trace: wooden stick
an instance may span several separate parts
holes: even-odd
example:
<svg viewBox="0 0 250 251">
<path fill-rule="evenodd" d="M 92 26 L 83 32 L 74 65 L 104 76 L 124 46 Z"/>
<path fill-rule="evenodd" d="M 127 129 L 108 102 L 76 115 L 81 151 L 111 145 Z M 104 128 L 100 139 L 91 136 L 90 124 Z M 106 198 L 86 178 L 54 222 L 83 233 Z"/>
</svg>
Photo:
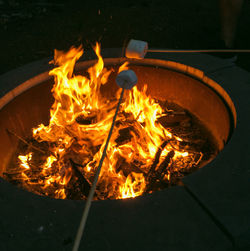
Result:
<svg viewBox="0 0 250 251">
<path fill-rule="evenodd" d="M 87 196 L 89 193 L 91 187 L 89 183 L 79 170 L 77 167 L 78 166 L 82 166 L 76 163 L 71 159 L 69 159 L 73 170 L 74 170 L 75 174 L 77 177 L 81 186 L 81 190 L 84 195 Z"/>
<path fill-rule="evenodd" d="M 159 170 L 159 179 L 162 179 L 166 173 L 168 167 L 172 158 L 173 158 L 175 154 L 174 150 L 171 150 L 167 155 L 164 160 L 160 165 Z"/>
<path fill-rule="evenodd" d="M 85 207 L 83 213 L 81 221 L 77 232 L 76 238 L 74 242 L 73 251 L 78 251 L 78 250 L 82 236 L 86 223 L 89 211 L 92 201 L 95 191 L 96 186 L 99 176 L 103 162 L 106 156 L 106 153 L 110 139 L 112 135 L 113 127 L 114 129 L 115 122 L 119 109 L 123 96 L 124 92 L 124 88 L 123 88 L 121 93 L 120 96 L 112 123 L 107 139 L 105 145 L 97 170 L 95 174 L 93 183 L 88 196 Z"/>
<path fill-rule="evenodd" d="M 9 133 L 13 135 L 19 139 L 21 141 L 32 148 L 44 154 L 45 154 L 45 151 L 42 150 L 37 147 L 32 145 L 32 144 L 28 142 L 20 136 L 18 135 L 14 132 L 8 129 L 6 129 L 8 133 Z"/>
<path fill-rule="evenodd" d="M 152 188 L 158 179 L 161 182 L 164 177 L 164 176 L 169 169 L 168 168 L 169 165 L 171 161 L 175 154 L 174 150 L 171 150 L 167 155 L 160 165 L 160 166 L 156 172 L 149 177 L 149 181 L 147 185 L 146 192 L 148 192 L 152 190 Z"/>
<path fill-rule="evenodd" d="M 158 165 L 161 154 L 165 147 L 170 141 L 169 139 L 165 141 L 164 141 L 158 149 L 155 155 L 155 157 L 153 163 L 150 168 L 149 173 L 148 171 L 147 177 L 149 177 L 155 170 L 155 169 L 157 166 Z"/>
</svg>

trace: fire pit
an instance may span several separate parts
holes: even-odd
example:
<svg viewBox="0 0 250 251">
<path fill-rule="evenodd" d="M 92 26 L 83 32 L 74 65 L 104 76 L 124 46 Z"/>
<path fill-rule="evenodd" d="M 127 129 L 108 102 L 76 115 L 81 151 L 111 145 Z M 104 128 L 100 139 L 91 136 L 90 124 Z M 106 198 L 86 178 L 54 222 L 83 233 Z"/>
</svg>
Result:
<svg viewBox="0 0 250 251">
<path fill-rule="evenodd" d="M 3 163 L 9 163 L 1 168 L 3 177 L 10 182 L 35 193 L 55 198 L 68 199 L 84 199 L 88 194 L 98 164 L 100 159 L 106 136 L 110 127 L 119 90 L 115 83 L 114 79 L 117 73 L 129 67 L 136 72 L 139 79 L 138 85 L 126 94 L 116 122 L 115 129 L 101 174 L 96 192 L 96 199 L 119 199 L 133 197 L 165 188 L 180 183 L 183 176 L 203 166 L 214 158 L 223 148 L 230 136 L 235 120 L 235 110 L 229 96 L 215 83 L 206 83 L 182 73 L 178 66 L 174 68 L 169 64 L 152 60 L 132 61 L 109 59 L 103 60 L 100 54 L 100 48 L 97 43 L 95 51 L 99 61 L 78 64 L 77 71 L 84 71 L 83 75 L 73 73 L 75 63 L 83 53 L 81 47 L 72 49 L 66 53 L 56 51 L 54 62 L 59 65 L 48 73 L 54 76 L 55 82 L 52 88 L 51 82 L 47 81 L 29 89 L 17 97 L 2 109 L 0 116 L 6 118 L 6 124 L 1 129 L 5 145 L 10 144 L 7 152 L 2 151 L 3 156 L 8 156 Z M 53 99 L 49 93 L 48 88 L 52 89 Z M 33 130 L 33 137 L 28 137 Z"/>
<path fill-rule="evenodd" d="M 100 249 L 105 250 L 147 248 L 153 250 L 163 250 L 167 248 L 201 250 L 205 247 L 209 250 L 229 250 L 235 247 L 248 248 L 248 236 L 250 217 L 248 213 L 249 183 L 248 154 L 243 154 L 248 152 L 249 133 L 246 113 L 249 113 L 248 84 L 249 74 L 236 67 L 231 62 L 217 59 L 206 55 L 166 55 L 156 54 L 154 59 L 136 60 L 130 61 L 131 68 L 136 69 L 139 79 L 148 81 L 148 90 L 154 99 L 158 97 L 164 92 L 165 98 L 185 109 L 191 111 L 211 132 L 216 140 L 219 150 L 223 149 L 218 156 L 196 172 L 183 179 L 184 186 L 176 186 L 156 192 L 152 194 L 126 200 L 97 201 L 93 203 L 82 247 L 86 250 Z M 38 196 L 19 189 L 0 178 L 0 194 L 2 219 L 0 223 L 6 234 L 5 243 L 9 249 L 15 249 L 17 245 L 24 250 L 42 250 L 49 248 L 70 250 L 72 241 L 82 212 L 84 201 L 55 200 L 44 196 Z M 48 75 L 48 60 L 33 63 L 18 70 L 8 73 L 0 78 L 2 84 L 1 93 L 1 129 L 1 159 L 1 177 L 20 141 L 17 137 L 10 133 L 6 132 L 6 128 L 25 139 L 38 124 L 48 122 L 49 118 L 48 110 L 54 102 L 50 92 L 52 85 L 52 77 Z M 120 57 L 121 53 L 119 49 L 109 49 L 102 52 L 106 66 L 121 66 L 126 60 Z M 91 53 L 86 53 L 83 61 L 76 66 L 76 71 L 80 71 L 93 65 L 97 61 L 91 61 L 95 56 Z M 157 90 L 153 86 L 149 86 L 150 75 L 153 82 L 159 78 L 164 85 L 168 83 L 175 96 L 161 87 Z M 238 127 L 234 130 L 236 123 L 236 112 L 233 104 L 226 92 L 232 97 L 237 110 Z M 200 102 L 196 102 L 189 94 L 190 87 Z M 162 74 L 166 74 L 167 78 L 162 78 Z M 204 111 L 200 103 L 205 105 Z M 153 76 L 152 72 L 159 73 Z M 183 99 L 178 99 L 179 94 Z M 9 118 L 15 116 L 13 120 Z"/>
</svg>

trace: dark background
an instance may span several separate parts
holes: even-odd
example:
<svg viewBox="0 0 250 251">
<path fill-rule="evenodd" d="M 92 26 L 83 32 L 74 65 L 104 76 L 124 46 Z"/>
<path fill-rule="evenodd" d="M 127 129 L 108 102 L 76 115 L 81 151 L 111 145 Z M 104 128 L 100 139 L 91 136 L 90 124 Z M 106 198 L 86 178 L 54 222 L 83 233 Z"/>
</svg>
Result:
<svg viewBox="0 0 250 251">
<path fill-rule="evenodd" d="M 42 0 L 37 1 L 19 0 L 0 0 L 0 74 L 33 61 L 53 56 L 54 48 L 66 50 L 73 45 L 83 44 L 88 49 L 97 41 L 101 42 L 102 48 L 123 47 L 130 38 L 148 41 L 150 48 L 200 49 L 221 48 L 220 31 L 219 0 L 128 0 L 124 1 L 112 0 L 72 1 L 60 0 L 56 1 Z M 249 90 L 244 84 L 246 76 L 240 77 L 238 85 L 234 85 L 238 75 L 230 81 L 233 97 L 239 107 L 241 121 L 234 143 L 238 140 L 236 151 L 230 154 L 240 165 L 221 161 L 218 169 L 214 173 L 212 168 L 208 168 L 199 176 L 198 171 L 185 185 L 191 189 L 187 191 L 182 187 L 177 187 L 174 192 L 165 190 L 164 193 L 144 200 L 132 200 L 128 202 L 120 201 L 113 204 L 109 201 L 93 208 L 90 212 L 88 232 L 86 248 L 93 251 L 95 246 L 106 246 L 106 250 L 110 250 L 110 231 L 115 237 L 112 243 L 113 250 L 129 250 L 130 242 L 142 243 L 150 250 L 157 250 L 152 248 L 156 244 L 173 247 L 181 240 L 176 249 L 182 245 L 182 250 L 232 250 L 222 248 L 219 244 L 231 247 L 231 239 L 236 239 L 243 246 L 245 241 L 245 250 L 249 250 L 249 232 L 244 232 L 249 221 L 249 195 L 248 176 L 241 170 L 246 170 L 249 165 L 243 166 L 245 160 L 248 164 L 249 136 Z M 2 218 L 0 224 L 0 250 L 60 250 L 70 250 L 82 211 L 83 205 L 75 201 L 71 203 L 61 200 L 42 200 L 37 196 L 25 196 L 18 190 L 14 193 L 4 182 L 0 180 L 0 205 Z M 250 0 L 245 0 L 240 19 L 235 47 L 241 49 L 250 49 Z M 238 56 L 236 64 L 250 72 L 250 54 L 243 53 Z M 205 204 L 214 210 L 212 215 L 208 215 L 190 195 L 191 190 L 196 192 Z M 167 226 L 159 216 L 156 221 L 152 211 L 157 215 L 173 215 L 180 209 L 182 210 L 176 222 L 176 217 L 169 217 Z M 148 231 L 148 235 L 134 234 L 142 228 L 139 224 L 134 226 L 134 222 L 143 222 L 144 232 Z M 225 224 L 222 226 L 209 218 L 214 215 Z M 224 225 L 232 235 L 228 238 L 224 231 Z M 152 232 L 158 239 L 150 240 Z M 116 217 L 109 209 L 113 206 L 112 210 L 117 211 Z M 142 208 L 148 209 L 147 214 L 141 212 Z M 128 228 L 134 229 L 136 226 L 136 230 L 126 233 Z M 171 234 L 163 238 L 164 231 Z M 128 236 L 128 242 L 124 241 L 124 237 Z M 161 196 L 166 199 L 160 203 Z M 20 208 L 12 205 L 22 205 Z M 95 225 L 102 228 L 95 229 Z M 192 246 L 203 248 L 196 249 Z"/>
<path fill-rule="evenodd" d="M 103 48 L 121 47 L 131 38 L 148 41 L 150 48 L 202 49 L 211 48 L 223 48 L 220 38 L 220 21 L 219 0 L 211 0 L 207 1 L 195 0 L 188 1 L 184 0 L 128 0 L 124 1 L 112 0 L 78 0 L 73 1 L 61 0 L 41 0 L 37 1 L 25 0 L 0 0 L 0 49 L 1 61 L 0 74 L 22 65 L 45 57 L 52 56 L 54 48 L 68 50 L 70 46 L 82 43 L 87 50 L 96 41 L 100 41 Z M 250 36 L 249 32 L 250 22 L 250 0 L 245 0 L 239 23 L 235 47 L 241 49 L 250 49 Z M 249 54 L 240 54 L 238 58 L 237 64 L 244 69 L 250 70 Z"/>
</svg>

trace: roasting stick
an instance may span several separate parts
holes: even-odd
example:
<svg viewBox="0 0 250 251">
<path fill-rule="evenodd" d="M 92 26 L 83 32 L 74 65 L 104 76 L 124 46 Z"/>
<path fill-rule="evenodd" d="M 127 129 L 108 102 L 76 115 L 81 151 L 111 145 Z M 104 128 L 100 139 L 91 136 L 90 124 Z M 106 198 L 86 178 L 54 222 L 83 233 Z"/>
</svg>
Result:
<svg viewBox="0 0 250 251">
<path fill-rule="evenodd" d="M 250 53 L 250 50 L 248 49 L 192 49 L 190 50 L 186 49 L 182 50 L 184 49 L 177 50 L 179 49 L 148 49 L 147 52 L 162 53 Z"/>
<path fill-rule="evenodd" d="M 131 89 L 136 85 L 137 81 L 137 77 L 133 70 L 124 70 L 118 74 L 116 78 L 116 82 L 122 89 L 120 96 L 113 119 L 111 127 L 109 132 L 101 158 L 96 172 L 94 178 L 86 203 L 82 216 L 80 224 L 78 228 L 77 234 L 74 242 L 73 251 L 78 251 L 79 246 L 81 241 L 90 208 L 94 195 L 101 168 L 106 155 L 106 153 L 110 139 L 112 135 L 112 131 L 113 131 L 116 119 L 123 96 L 125 88 L 126 89 Z"/>
<path fill-rule="evenodd" d="M 246 49 L 204 49 L 190 50 L 186 50 L 166 49 L 148 49 L 148 43 L 144 41 L 131 39 L 128 44 L 126 48 L 125 57 L 130 58 L 143 59 L 145 56 L 147 52 L 160 53 L 219 53 L 217 52 L 224 53 L 250 53 L 250 50 Z"/>
</svg>

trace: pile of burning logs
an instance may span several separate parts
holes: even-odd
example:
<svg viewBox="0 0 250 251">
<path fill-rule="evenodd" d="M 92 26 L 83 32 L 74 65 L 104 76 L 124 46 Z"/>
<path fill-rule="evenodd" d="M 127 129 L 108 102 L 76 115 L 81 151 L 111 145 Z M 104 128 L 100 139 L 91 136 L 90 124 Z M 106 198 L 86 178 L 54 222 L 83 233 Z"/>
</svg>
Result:
<svg viewBox="0 0 250 251">
<path fill-rule="evenodd" d="M 199 121 L 199 120 L 187 111 L 174 103 L 162 102 L 161 106 L 165 108 L 164 116 L 160 117 L 157 121 L 174 135 L 183 139 L 180 141 L 168 138 L 161 144 L 156 153 L 151 165 L 147 168 L 142 168 L 143 164 L 140 160 L 128 163 L 124 157 L 120 157 L 116 165 L 116 173 L 122 172 L 126 177 L 133 172 L 143 174 L 146 181 L 146 187 L 143 193 L 148 193 L 181 183 L 180 182 L 183 176 L 192 172 L 201 166 L 205 162 L 212 158 L 217 154 L 218 149 L 212 136 Z M 23 138 L 10 130 L 8 130 L 11 136 L 19 139 L 19 145 L 8 168 L 3 174 L 8 181 L 37 194 L 58 198 L 56 194 L 59 189 L 65 189 L 66 199 L 85 199 L 88 195 L 92 182 L 93 176 L 85 176 L 83 160 L 85 158 L 77 151 L 82 147 L 77 141 L 73 143 L 67 154 L 59 161 L 53 164 L 47 173 L 39 168 L 42 162 L 51 154 L 50 149 L 53 143 L 45 142 L 37 142 L 34 138 L 30 139 Z M 134 121 L 131 121 L 129 114 L 125 114 L 127 118 L 127 126 L 119 130 L 119 134 L 115 141 L 118 146 L 126 143 L 131 140 L 131 132 L 136 133 L 136 129 L 133 125 Z M 18 157 L 21 153 L 24 155 L 31 151 L 33 154 L 32 161 L 27 160 L 30 169 L 23 172 L 18 163 Z M 68 178 L 67 185 L 55 183 L 46 185 L 43 180 L 49 177 L 55 177 L 58 175 Z M 106 192 L 102 191 L 103 187 L 101 181 L 97 186 L 95 197 L 97 199 L 115 199 L 117 195 L 108 196 Z M 175 155 L 175 150 L 189 152 L 188 157 L 173 159 Z M 89 124 L 96 118 L 78 118 L 76 123 L 83 124 Z M 161 155 L 167 145 L 172 147 L 166 156 L 162 160 Z M 100 146 L 91 149 L 93 154 L 99 150 Z M 118 120 L 116 126 L 121 122 Z"/>
</svg>

